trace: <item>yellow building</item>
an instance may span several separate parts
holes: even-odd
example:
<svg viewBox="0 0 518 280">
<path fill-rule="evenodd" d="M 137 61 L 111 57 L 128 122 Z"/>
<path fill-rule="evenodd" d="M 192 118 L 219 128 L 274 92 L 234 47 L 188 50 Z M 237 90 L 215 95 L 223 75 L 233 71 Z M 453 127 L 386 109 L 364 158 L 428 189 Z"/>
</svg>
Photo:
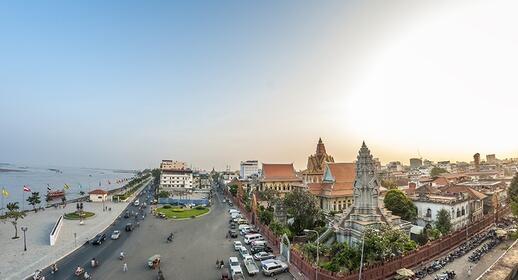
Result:
<svg viewBox="0 0 518 280">
<path fill-rule="evenodd" d="M 302 180 L 297 174 L 294 168 L 293 163 L 287 164 L 270 164 L 262 163 L 262 174 L 259 181 L 259 190 L 263 191 L 267 189 L 272 189 L 278 192 L 279 196 L 282 197 L 287 193 L 297 188 L 302 188 L 303 184 Z"/>
<path fill-rule="evenodd" d="M 353 186 L 355 178 L 355 163 L 325 163 L 324 172 L 323 176 L 321 178 L 320 182 L 314 183 L 306 183 L 309 192 L 316 196 L 319 202 L 319 205 L 322 210 L 327 212 L 334 211 L 342 211 L 353 204 Z"/>
</svg>

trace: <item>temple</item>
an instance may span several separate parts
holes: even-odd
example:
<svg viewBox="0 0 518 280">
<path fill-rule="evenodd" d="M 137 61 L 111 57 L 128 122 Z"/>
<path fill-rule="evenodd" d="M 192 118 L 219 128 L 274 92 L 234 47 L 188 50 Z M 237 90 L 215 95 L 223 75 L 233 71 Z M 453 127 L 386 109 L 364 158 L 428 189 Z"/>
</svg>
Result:
<svg viewBox="0 0 518 280">
<path fill-rule="evenodd" d="M 385 209 L 379 198 L 379 192 L 380 184 L 377 178 L 375 163 L 369 149 L 368 149 L 364 141 L 357 157 L 355 178 L 353 186 L 353 205 L 345 210 L 338 224 L 338 228 L 336 232 L 336 239 L 341 242 L 348 242 L 351 246 L 355 243 L 361 242 L 365 230 L 369 228 L 374 229 L 378 229 L 383 225 L 388 225 L 392 227 L 397 227 L 409 233 L 411 223 L 401 220 L 399 216 L 392 215 L 391 211 Z"/>
<path fill-rule="evenodd" d="M 306 183 L 320 183 L 322 179 L 324 172 L 325 163 L 333 163 L 334 161 L 333 157 L 327 154 L 325 146 L 320 137 L 319 139 L 315 154 L 308 157 L 307 168 L 306 170 L 302 172 L 304 181 Z"/>
</svg>

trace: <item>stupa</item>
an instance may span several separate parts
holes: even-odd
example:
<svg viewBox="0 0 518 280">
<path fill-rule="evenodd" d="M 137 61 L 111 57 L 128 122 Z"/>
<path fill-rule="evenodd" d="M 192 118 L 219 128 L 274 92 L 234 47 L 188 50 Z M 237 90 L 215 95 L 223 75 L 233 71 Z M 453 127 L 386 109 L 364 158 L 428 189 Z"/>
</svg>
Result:
<svg viewBox="0 0 518 280">
<path fill-rule="evenodd" d="M 353 205 L 345 210 L 338 224 L 338 229 L 336 232 L 336 239 L 341 242 L 348 242 L 350 246 L 361 241 L 364 233 L 367 229 L 378 229 L 384 225 L 388 225 L 392 227 L 397 227 L 407 232 L 410 230 L 411 224 L 403 220 L 398 216 L 394 215 L 384 207 L 382 202 L 379 198 L 379 194 L 380 184 L 377 177 L 375 163 L 371 154 L 364 141 L 357 157 L 356 166 L 356 174 L 353 189 Z"/>
</svg>

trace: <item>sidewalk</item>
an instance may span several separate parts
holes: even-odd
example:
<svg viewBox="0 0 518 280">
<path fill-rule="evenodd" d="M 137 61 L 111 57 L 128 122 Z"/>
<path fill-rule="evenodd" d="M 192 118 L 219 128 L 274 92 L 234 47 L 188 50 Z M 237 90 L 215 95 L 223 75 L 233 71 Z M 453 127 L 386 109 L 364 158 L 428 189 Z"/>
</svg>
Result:
<svg viewBox="0 0 518 280">
<path fill-rule="evenodd" d="M 0 224 L 0 247 L 2 251 L 2 262 L 0 262 L 0 279 L 10 280 L 21 279 L 38 269 L 46 267 L 81 246 L 100 232 L 107 228 L 126 207 L 128 203 L 122 203 L 105 202 L 105 206 L 112 209 L 111 211 L 103 211 L 103 203 L 97 202 L 83 202 L 84 210 L 95 213 L 94 216 L 84 221 L 84 225 L 79 225 L 79 220 L 64 220 L 59 236 L 55 245 L 50 247 L 49 235 L 55 223 L 60 215 L 71 212 L 76 211 L 76 203 L 68 204 L 65 209 L 61 208 L 48 208 L 44 211 L 30 212 L 24 219 L 18 220 L 18 239 L 11 239 L 14 235 L 14 226 L 8 221 Z M 21 230 L 22 225 L 28 227 L 26 234 L 27 244 L 27 251 L 24 252 L 23 232 Z M 133 196 L 139 193 L 147 183 L 146 181 L 139 190 Z"/>
</svg>

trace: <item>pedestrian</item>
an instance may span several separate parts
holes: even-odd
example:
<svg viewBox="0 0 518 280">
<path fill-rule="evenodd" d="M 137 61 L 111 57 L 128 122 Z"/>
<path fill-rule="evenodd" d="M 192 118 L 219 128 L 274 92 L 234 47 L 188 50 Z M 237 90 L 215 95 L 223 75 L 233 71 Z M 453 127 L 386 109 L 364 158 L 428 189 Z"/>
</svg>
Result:
<svg viewBox="0 0 518 280">
<path fill-rule="evenodd" d="M 470 265 L 467 272 L 469 278 L 471 276 L 472 270 L 472 265 Z"/>
<path fill-rule="evenodd" d="M 126 272 L 128 271 L 127 263 L 124 263 L 123 266 L 123 271 Z"/>
</svg>

